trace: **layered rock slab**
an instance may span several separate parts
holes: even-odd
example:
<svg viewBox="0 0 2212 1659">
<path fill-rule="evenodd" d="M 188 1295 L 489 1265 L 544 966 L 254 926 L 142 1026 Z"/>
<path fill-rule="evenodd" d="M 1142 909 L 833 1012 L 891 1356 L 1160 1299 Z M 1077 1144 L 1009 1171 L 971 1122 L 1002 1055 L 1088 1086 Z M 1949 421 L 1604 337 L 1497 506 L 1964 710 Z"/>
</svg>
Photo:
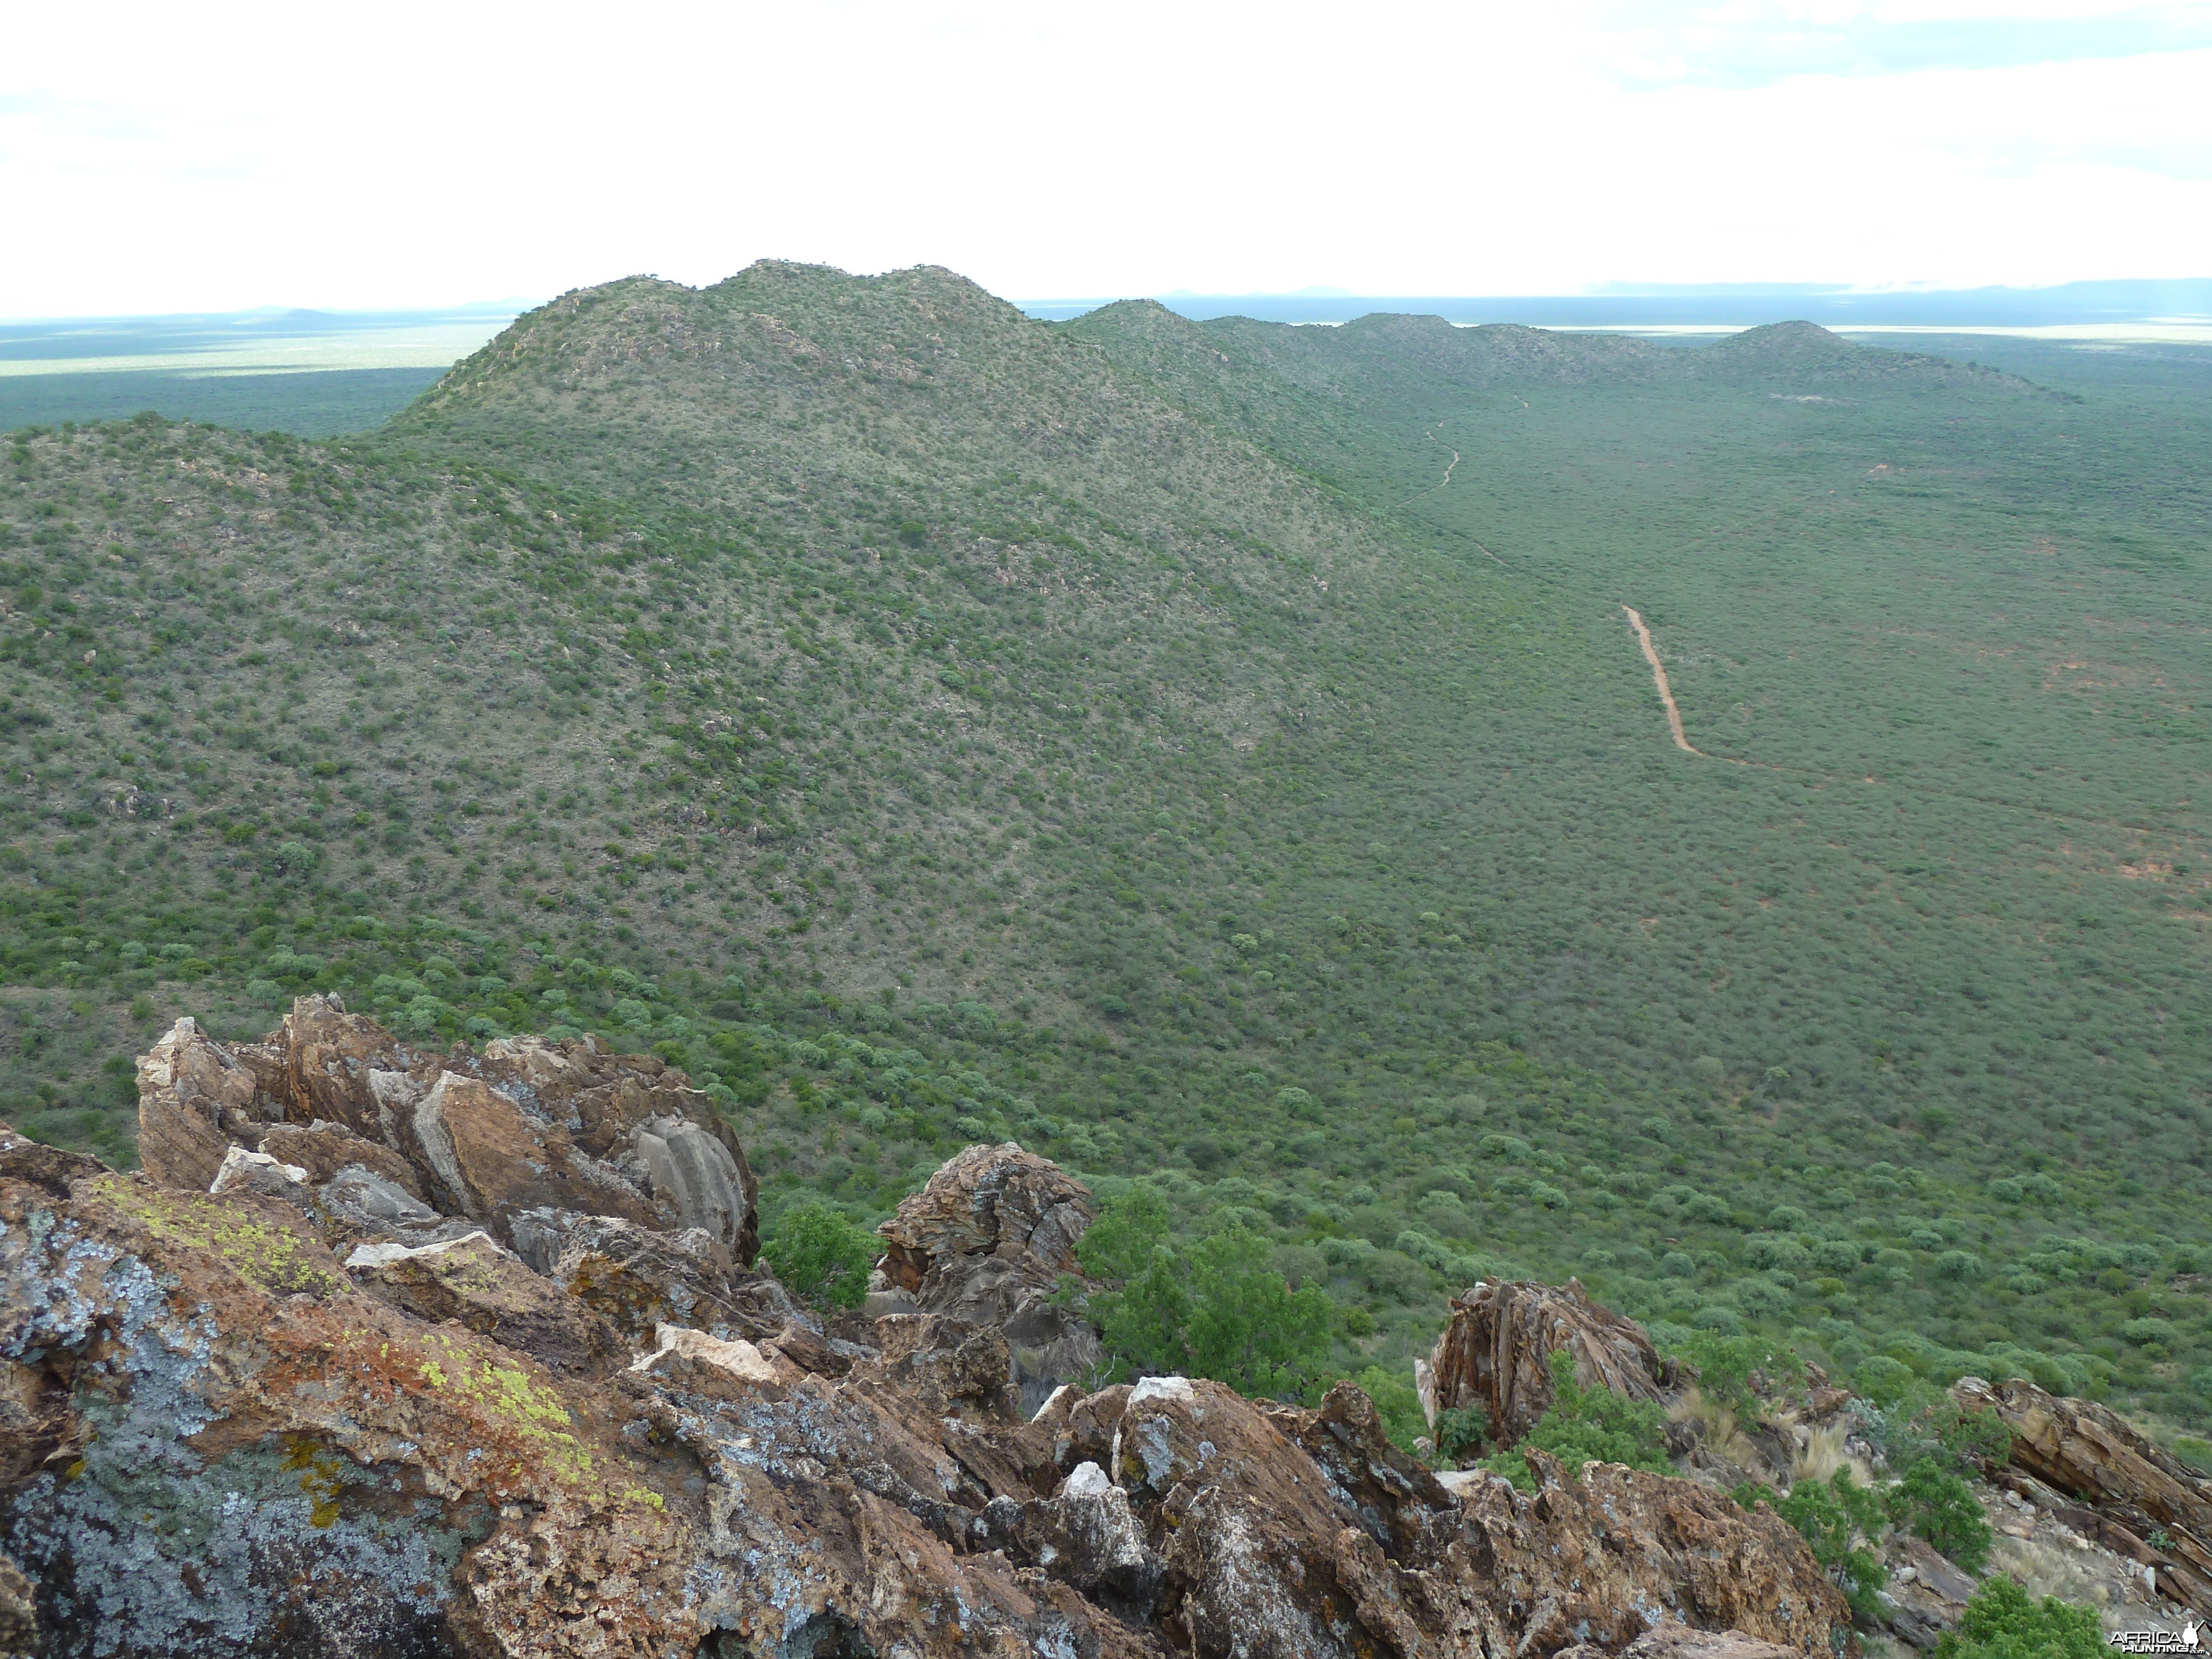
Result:
<svg viewBox="0 0 2212 1659">
<path fill-rule="evenodd" d="M 2076 1528 L 2150 1568 L 2160 1595 L 2183 1607 L 2212 1607 L 2212 1487 L 2103 1406 L 2092 1401 L 2055 1396 L 2024 1378 L 1997 1382 L 1967 1376 L 1952 1386 L 1952 1395 L 1965 1409 L 1993 1411 L 2010 1431 L 2009 1464 L 2083 1505 L 2089 1514 L 2067 1516 Z M 2148 1541 L 2161 1536 L 2162 1548 Z"/>
<path fill-rule="evenodd" d="M 1577 1279 L 1563 1287 L 1490 1279 L 1451 1298 L 1449 1322 L 1417 1377 L 1424 1407 L 1431 1423 L 1441 1410 L 1474 1406 L 1483 1410 L 1500 1445 L 1516 1445 L 1542 1417 L 1555 1396 L 1549 1357 L 1563 1348 L 1572 1355 L 1580 1387 L 1602 1387 L 1631 1399 L 1661 1401 L 1679 1380 L 1674 1363 L 1660 1356 L 1640 1325 L 1591 1301 Z"/>
<path fill-rule="evenodd" d="M 1097 1214 L 1089 1190 L 1055 1164 L 1011 1142 L 969 1147 L 946 1164 L 878 1230 L 885 1243 L 868 1310 L 873 1315 L 929 1314 L 1002 1329 L 1009 1347 L 1011 1387 L 1023 1410 L 1033 1413 L 1063 1382 L 1097 1381 L 1105 1357 L 1093 1329 L 1054 1298 L 1063 1276 L 1080 1274 L 1074 1248 Z"/>
</svg>

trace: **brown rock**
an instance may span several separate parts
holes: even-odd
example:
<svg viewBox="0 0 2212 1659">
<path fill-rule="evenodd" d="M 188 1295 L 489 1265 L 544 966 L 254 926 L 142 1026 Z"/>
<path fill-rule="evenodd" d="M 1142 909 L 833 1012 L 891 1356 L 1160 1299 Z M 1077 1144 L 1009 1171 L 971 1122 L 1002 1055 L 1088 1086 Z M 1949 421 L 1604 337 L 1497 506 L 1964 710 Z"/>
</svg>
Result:
<svg viewBox="0 0 2212 1659">
<path fill-rule="evenodd" d="M 454 1240 L 412 1248 L 397 1243 L 362 1244 L 353 1249 L 344 1263 L 356 1285 L 401 1311 L 429 1323 L 452 1322 L 534 1358 L 558 1373 L 597 1373 L 630 1358 L 629 1348 L 613 1326 L 478 1231 Z"/>
<path fill-rule="evenodd" d="M 650 1054 L 612 1055 L 595 1039 L 576 1039 L 557 1046 L 533 1036 L 496 1040 L 465 1065 L 537 1119 L 575 1127 L 574 1146 L 588 1158 L 620 1168 L 657 1202 L 666 1225 L 703 1228 L 720 1240 L 740 1267 L 750 1267 L 757 1254 L 757 1183 L 738 1139 L 706 1095 L 690 1087 L 686 1076 Z"/>
<path fill-rule="evenodd" d="M 876 1322 L 880 1358 L 861 1362 L 854 1370 L 858 1376 L 893 1385 L 912 1395 L 923 1407 L 942 1416 L 979 1416 L 989 1420 L 1017 1421 L 1012 1361 L 1007 1340 L 998 1328 L 933 1315 L 890 1316 Z"/>
<path fill-rule="evenodd" d="M 720 1336 L 759 1340 L 811 1319 L 771 1277 L 738 1267 L 720 1242 L 701 1229 L 659 1231 L 617 1218 L 542 1210 L 515 1217 L 513 1226 L 518 1253 L 583 1304 L 612 1322 L 637 1346 L 646 1346 L 657 1326 L 665 1323 L 696 1328 Z"/>
<path fill-rule="evenodd" d="M 1700 1630 L 1673 1621 L 1664 1621 L 1638 1638 L 1622 1651 L 1622 1659 L 1797 1659 L 1797 1649 L 1754 1638 L 1739 1631 L 1714 1632 Z M 1559 1659 L 1597 1659 L 1607 1651 L 1600 1647 L 1579 1645 L 1562 1650 Z"/>
<path fill-rule="evenodd" d="M 878 1230 L 887 1243 L 881 1267 L 890 1280 L 915 1297 L 924 1311 L 954 1312 L 939 1304 L 959 1297 L 978 1258 L 992 1258 L 1015 1267 L 1036 1283 L 1054 1284 L 1060 1273 L 1077 1271 L 1073 1247 L 1096 1214 L 1088 1190 L 1052 1163 L 1009 1143 L 968 1147 L 939 1169 L 920 1192 L 908 1198 Z"/>
<path fill-rule="evenodd" d="M 141 1167 L 162 1184 L 204 1192 L 221 1168 L 225 1155 L 255 1123 L 250 1113 L 258 1091 L 254 1071 L 207 1036 L 190 1017 L 181 1018 L 137 1063 L 140 1103 L 138 1148 Z"/>
<path fill-rule="evenodd" d="M 1424 1403 L 1432 1424 L 1437 1411 L 1475 1404 L 1485 1412 L 1501 1445 L 1515 1445 L 1538 1423 L 1554 1397 L 1549 1356 L 1564 1347 L 1574 1354 L 1577 1382 L 1583 1387 L 1601 1386 L 1632 1399 L 1658 1401 L 1678 1380 L 1673 1362 L 1661 1359 L 1641 1326 L 1590 1301 L 1577 1279 L 1563 1288 L 1492 1279 L 1451 1298 L 1449 1322 L 1436 1345 L 1422 1380 Z"/>
<path fill-rule="evenodd" d="M 300 997 L 269 1045 L 282 1052 L 285 1117 L 301 1125 L 321 1120 L 337 1123 L 367 1139 L 387 1139 L 380 1099 L 371 1079 L 374 1072 L 405 1073 L 392 1035 L 373 1019 L 347 1013 L 341 1000 L 334 995 Z"/>
<path fill-rule="evenodd" d="M 1088 1191 L 1049 1161 L 1007 1144 L 969 1146 L 947 1163 L 878 1230 L 887 1243 L 878 1270 L 890 1293 L 871 1299 L 870 1312 L 935 1314 L 1004 1329 L 1012 1350 L 1015 1392 L 1020 1410 L 1031 1413 L 1064 1382 L 1096 1382 L 1105 1356 L 1092 1327 L 1050 1300 L 1062 1275 L 1077 1272 L 1074 1246 L 1096 1214 Z"/>
<path fill-rule="evenodd" d="M 34 1587 L 11 1558 L 0 1553 L 0 1659 L 29 1659 L 40 1646 Z"/>
<path fill-rule="evenodd" d="M 2011 1432 L 2010 1464 L 2081 1504 L 2126 1533 L 2150 1556 L 2159 1595 L 2184 1606 L 2212 1606 L 2212 1484 L 2201 1480 L 2101 1404 L 2051 1395 L 2024 1378 L 1992 1383 L 1969 1376 L 1952 1385 L 1952 1396 L 1963 1408 L 1994 1411 Z M 2152 1551 L 2141 1540 L 2162 1531 L 2172 1542 L 2166 1551 Z"/>
<path fill-rule="evenodd" d="M 440 1209 L 468 1216 L 510 1243 L 512 1218 L 527 1209 L 547 1208 L 615 1216 L 653 1228 L 664 1219 L 636 1188 L 599 1161 L 573 1152 L 565 1129 L 532 1124 L 513 1102 L 479 1079 L 444 1071 L 413 1109 L 404 1130 Z"/>
<path fill-rule="evenodd" d="M 1469 1526 L 1486 1539 L 1496 1601 L 1527 1651 L 1546 1653 L 1579 1642 L 1616 1651 L 1668 1618 L 1702 1630 L 1738 1632 L 1809 1655 L 1827 1656 L 1832 1632 L 1850 1627 L 1850 1605 L 1815 1565 L 1801 1535 L 1762 1503 L 1747 1515 L 1728 1498 L 1701 1485 L 1608 1464 L 1589 1464 L 1576 1480 L 1545 1453 L 1524 1454 L 1541 1487 L 1533 1497 L 1495 1480 L 1469 1492 L 1465 1501 Z"/>
<path fill-rule="evenodd" d="M 415 1170 L 404 1158 L 380 1140 L 367 1139 L 336 1122 L 317 1121 L 308 1125 L 277 1124 L 262 1133 L 258 1150 L 284 1164 L 302 1168 L 311 1183 L 319 1188 L 331 1181 L 343 1167 L 358 1166 L 374 1173 L 420 1202 L 425 1196 Z"/>
</svg>

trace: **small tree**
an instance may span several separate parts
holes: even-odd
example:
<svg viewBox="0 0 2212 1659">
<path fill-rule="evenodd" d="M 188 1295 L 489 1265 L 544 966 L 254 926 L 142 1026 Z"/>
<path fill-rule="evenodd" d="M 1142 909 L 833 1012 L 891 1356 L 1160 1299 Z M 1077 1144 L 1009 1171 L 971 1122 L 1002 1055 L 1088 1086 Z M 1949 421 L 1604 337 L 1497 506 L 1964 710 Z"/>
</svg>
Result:
<svg viewBox="0 0 2212 1659">
<path fill-rule="evenodd" d="M 1884 1501 L 1892 1522 L 1925 1539 L 1936 1549 L 1969 1571 L 1978 1571 L 1988 1559 L 1992 1532 L 1967 1482 L 1929 1457 L 1911 1464 L 1899 1484 L 1889 1490 Z"/>
<path fill-rule="evenodd" d="M 1876 1595 L 1887 1581 L 1887 1571 L 1872 1550 L 1858 1540 L 1874 1538 L 1882 1523 L 1882 1504 L 1874 1493 L 1856 1486 L 1849 1467 L 1838 1469 L 1830 1482 L 1800 1481 L 1787 1498 L 1779 1498 L 1764 1484 L 1738 1487 L 1731 1496 L 1747 1510 L 1763 1499 L 1803 1535 L 1817 1564 L 1844 1593 L 1856 1613 L 1874 1616 Z"/>
<path fill-rule="evenodd" d="M 810 1203 L 786 1212 L 774 1225 L 760 1252 L 786 1288 L 819 1310 L 859 1308 L 866 1296 L 869 1277 L 878 1252 L 878 1240 L 841 1212 L 821 1203 Z"/>
<path fill-rule="evenodd" d="M 1090 1296 L 1086 1309 L 1118 1369 L 1186 1374 L 1219 1380 L 1249 1395 L 1297 1396 L 1320 1376 L 1333 1321 L 1334 1306 L 1318 1285 L 1290 1289 L 1266 1237 L 1234 1226 L 1181 1250 L 1171 1243 L 1166 1205 L 1157 1193 L 1138 1187 L 1109 1201 L 1078 1246 L 1078 1259 L 1088 1275 L 1119 1285 Z"/>
</svg>

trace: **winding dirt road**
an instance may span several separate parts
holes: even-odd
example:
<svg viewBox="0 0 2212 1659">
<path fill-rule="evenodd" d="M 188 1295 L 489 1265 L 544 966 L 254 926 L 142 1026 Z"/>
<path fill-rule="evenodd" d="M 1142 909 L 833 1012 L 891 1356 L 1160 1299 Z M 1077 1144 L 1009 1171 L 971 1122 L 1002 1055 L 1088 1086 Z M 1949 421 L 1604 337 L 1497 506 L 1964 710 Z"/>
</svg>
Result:
<svg viewBox="0 0 2212 1659">
<path fill-rule="evenodd" d="M 1674 743 L 1684 752 L 1703 756 L 1704 752 L 1688 743 L 1683 721 L 1671 690 L 1668 680 L 1650 632 L 1639 611 L 1624 604 L 1622 607 L 1636 635 L 1644 654 L 1650 668 L 1657 692 L 1662 701 Z"/>
<path fill-rule="evenodd" d="M 1425 434 L 1431 441 L 1450 450 L 1451 457 L 1438 483 L 1407 498 L 1395 505 L 1400 507 L 1449 486 L 1454 471 L 1461 459 L 1461 453 L 1436 437 L 1434 426 Z"/>
</svg>

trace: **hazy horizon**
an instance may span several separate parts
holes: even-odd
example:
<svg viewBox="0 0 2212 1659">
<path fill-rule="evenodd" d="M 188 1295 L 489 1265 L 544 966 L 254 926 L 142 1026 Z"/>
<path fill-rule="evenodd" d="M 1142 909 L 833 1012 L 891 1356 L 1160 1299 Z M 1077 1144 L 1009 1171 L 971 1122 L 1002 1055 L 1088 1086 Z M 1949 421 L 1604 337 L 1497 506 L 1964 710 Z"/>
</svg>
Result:
<svg viewBox="0 0 2212 1659">
<path fill-rule="evenodd" d="M 2198 94 L 2212 79 L 2212 9 L 2081 0 L 1920 0 L 1712 8 L 1656 0 L 1578 0 L 1542 9 L 1402 2 L 1346 24 L 1333 9 L 1137 4 L 1103 32 L 1088 17 L 979 0 L 912 8 L 877 0 L 752 9 L 679 5 L 649 32 L 520 29 L 496 13 L 401 6 L 380 26 L 232 1 L 209 14 L 129 4 L 96 17 L 56 8 L 25 15 L 0 82 L 0 168 L 32 257 L 0 269 L 0 315 L 52 318 L 210 311 L 285 295 L 333 309 L 447 304 L 453 294 L 537 295 L 641 270 L 698 283 L 795 249 L 856 272 L 942 262 L 1006 295 L 1292 293 L 1322 284 L 1368 295 L 1578 293 L 1602 282 L 1704 284 L 1752 270 L 1779 282 L 2033 286 L 2146 271 L 2212 270 L 2212 140 Z M 835 63 L 835 77 L 745 72 L 750 66 Z"/>
</svg>

